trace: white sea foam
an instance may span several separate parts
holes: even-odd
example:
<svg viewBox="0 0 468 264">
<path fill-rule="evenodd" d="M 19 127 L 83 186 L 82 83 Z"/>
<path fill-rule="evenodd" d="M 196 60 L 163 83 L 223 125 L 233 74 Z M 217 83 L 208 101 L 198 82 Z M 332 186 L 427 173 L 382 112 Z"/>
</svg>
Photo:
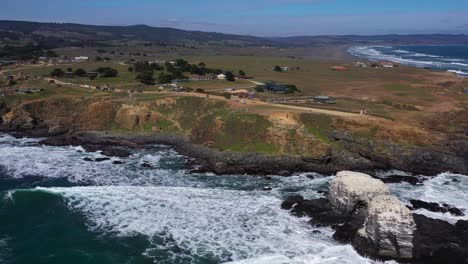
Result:
<svg viewBox="0 0 468 264">
<path fill-rule="evenodd" d="M 464 63 L 456 62 L 452 62 L 449 64 L 460 66 L 468 67 L 468 64 Z"/>
<path fill-rule="evenodd" d="M 363 57 L 373 61 L 385 60 L 412 66 L 446 70 L 463 76 L 468 75 L 468 73 L 461 70 L 465 67 L 468 67 L 465 60 L 449 58 L 445 58 L 441 56 L 428 54 L 411 52 L 403 50 L 393 50 L 394 54 L 389 54 L 384 50 L 378 48 L 380 47 L 372 46 L 351 47 L 348 52 L 353 55 L 359 57 Z M 463 67 L 461 69 L 454 69 L 455 66 Z"/>
<path fill-rule="evenodd" d="M 405 50 L 397 49 L 398 50 L 394 50 L 393 52 L 407 54 L 412 53 L 410 52 Z"/>
<path fill-rule="evenodd" d="M 349 246 L 338 245 L 331 239 L 332 229 L 320 228 L 320 234 L 314 234 L 307 218 L 298 218 L 279 208 L 282 200 L 263 192 L 253 192 L 175 187 L 106 186 L 102 187 L 43 188 L 37 190 L 56 193 L 63 196 L 69 208 L 84 215 L 90 230 L 124 237 L 139 234 L 147 236 L 153 243 L 154 250 L 164 250 L 176 246 L 183 250 L 173 256 L 173 260 L 195 256 L 214 256 L 222 262 L 256 258 L 267 259 L 271 256 L 278 260 L 287 260 L 291 263 L 335 263 L 372 263 L 371 261 L 361 257 Z M 268 262 L 250 262 L 245 263 L 268 263 Z M 146 253 L 151 256 L 151 249 Z M 159 242 L 162 238 L 164 244 Z"/>
<path fill-rule="evenodd" d="M 389 184 L 392 192 L 405 201 L 413 199 L 421 200 L 429 202 L 436 202 L 441 204 L 445 203 L 449 205 L 454 206 L 462 210 L 465 214 L 465 216 L 458 217 L 447 213 L 436 213 L 425 210 L 418 210 L 415 212 L 420 213 L 432 218 L 442 219 L 449 222 L 454 223 L 459 220 L 468 220 L 468 195 L 466 191 L 468 188 L 468 176 L 448 173 L 444 173 L 425 181 L 422 185 L 413 186 L 407 183 Z"/>
<path fill-rule="evenodd" d="M 460 75 L 468 75 L 468 72 L 466 72 L 459 70 L 448 70 L 446 71 L 450 72 Z"/>
</svg>

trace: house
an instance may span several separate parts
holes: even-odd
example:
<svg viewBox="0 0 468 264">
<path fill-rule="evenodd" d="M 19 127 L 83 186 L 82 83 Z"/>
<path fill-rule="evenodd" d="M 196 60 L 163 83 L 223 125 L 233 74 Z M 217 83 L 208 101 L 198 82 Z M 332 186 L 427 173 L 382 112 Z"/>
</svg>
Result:
<svg viewBox="0 0 468 264">
<path fill-rule="evenodd" d="M 347 71 L 348 69 L 347 67 L 343 66 L 334 66 L 330 68 L 331 70 L 336 71 Z"/>
<path fill-rule="evenodd" d="M 291 86 L 290 85 L 286 85 L 274 83 L 265 83 L 265 85 L 257 87 L 257 91 L 260 92 L 269 92 L 278 93 L 282 93 L 284 94 L 289 92 L 291 88 Z"/>
<path fill-rule="evenodd" d="M 239 98 L 249 98 L 249 97 L 251 94 L 248 90 L 244 89 L 238 89 L 240 90 L 236 90 L 228 92 L 232 97 L 235 96 Z"/>
<path fill-rule="evenodd" d="M 463 92 L 466 94 L 468 94 L 468 88 L 464 88 Z"/>
<path fill-rule="evenodd" d="M 322 96 L 316 96 L 313 98 L 315 102 L 319 103 L 330 104 L 336 104 L 336 100 L 333 98 L 329 96 L 325 96 L 321 95 Z"/>
<path fill-rule="evenodd" d="M 362 62 L 356 62 L 356 66 L 359 67 L 366 68 L 367 66 L 367 64 Z"/>
<path fill-rule="evenodd" d="M 284 71 L 289 71 L 290 69 L 290 67 L 284 66 L 286 67 L 281 67 L 281 70 Z"/>
<path fill-rule="evenodd" d="M 217 75 L 217 78 L 220 80 L 225 80 L 226 79 L 226 75 L 224 74 L 221 74 Z"/>
<path fill-rule="evenodd" d="M 188 80 L 193 81 L 203 81 L 214 80 L 218 78 L 217 76 L 212 74 L 207 74 L 209 75 L 191 75 Z"/>
<path fill-rule="evenodd" d="M 85 56 L 78 56 L 80 57 L 75 57 L 74 60 L 76 62 L 82 62 L 89 61 L 89 57 Z"/>
<path fill-rule="evenodd" d="M 397 65 L 392 62 L 381 62 L 380 65 L 380 67 L 387 68 L 392 68 L 397 67 L 395 66 Z"/>
</svg>

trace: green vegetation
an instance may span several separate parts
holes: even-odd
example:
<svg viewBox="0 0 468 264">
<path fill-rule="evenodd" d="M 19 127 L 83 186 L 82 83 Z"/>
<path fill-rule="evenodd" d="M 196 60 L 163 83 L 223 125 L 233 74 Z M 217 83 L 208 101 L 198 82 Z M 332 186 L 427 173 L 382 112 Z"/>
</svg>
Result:
<svg viewBox="0 0 468 264">
<path fill-rule="evenodd" d="M 220 149 L 244 152 L 274 153 L 278 151 L 278 146 L 267 141 L 265 134 L 272 125 L 272 123 L 262 116 L 254 114 L 245 114 L 232 111 L 233 112 L 222 112 L 221 120 L 223 121 L 223 126 L 221 132 L 215 137 L 215 147 Z"/>
<path fill-rule="evenodd" d="M 330 143 L 329 133 L 333 131 L 333 125 L 332 127 L 333 118 L 327 115 L 326 115 L 304 113 L 299 115 L 299 122 L 303 123 L 308 132 L 312 134 L 321 141 L 325 143 Z"/>
<path fill-rule="evenodd" d="M 235 78 L 232 72 L 226 72 L 226 80 L 232 82 L 236 81 L 235 80 Z"/>
<path fill-rule="evenodd" d="M 148 72 L 144 72 L 140 75 L 139 76 L 138 75 L 136 79 L 140 80 L 141 83 L 149 85 L 154 85 L 155 83 L 154 73 L 151 71 L 146 71 Z"/>
<path fill-rule="evenodd" d="M 118 70 L 108 67 L 100 67 L 95 71 L 99 73 L 99 77 L 106 78 L 116 77 L 118 74 Z"/>
<path fill-rule="evenodd" d="M 66 74 L 65 73 L 62 69 L 57 69 L 59 68 L 55 69 L 50 73 L 50 76 L 55 77 L 62 77 Z"/>
</svg>

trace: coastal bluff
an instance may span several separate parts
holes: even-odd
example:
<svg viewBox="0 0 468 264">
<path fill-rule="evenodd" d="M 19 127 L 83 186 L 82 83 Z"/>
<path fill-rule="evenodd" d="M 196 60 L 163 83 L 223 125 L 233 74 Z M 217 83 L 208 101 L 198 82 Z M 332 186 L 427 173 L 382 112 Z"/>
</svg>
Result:
<svg viewBox="0 0 468 264">
<path fill-rule="evenodd" d="M 460 221 L 455 225 L 413 213 L 410 208 L 395 196 L 391 194 L 387 186 L 380 180 L 363 173 L 348 171 L 340 171 L 332 181 L 326 198 L 307 200 L 297 195 L 287 198 L 282 205 L 282 209 L 291 210 L 292 214 L 302 217 L 306 216 L 311 217 L 310 223 L 314 226 L 331 226 L 335 231 L 333 238 L 339 242 L 350 244 L 362 255 L 380 260 L 396 260 L 408 263 L 446 263 L 446 259 L 451 259 L 451 263 L 467 263 L 468 257 L 468 243 L 466 221 Z"/>
</svg>

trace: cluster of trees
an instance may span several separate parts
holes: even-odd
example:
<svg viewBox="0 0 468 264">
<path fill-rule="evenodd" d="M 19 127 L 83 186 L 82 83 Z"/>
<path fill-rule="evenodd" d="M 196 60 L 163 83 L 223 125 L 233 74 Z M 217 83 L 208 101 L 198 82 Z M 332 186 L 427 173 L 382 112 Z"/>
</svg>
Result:
<svg viewBox="0 0 468 264">
<path fill-rule="evenodd" d="M 107 78 L 112 77 L 116 77 L 118 75 L 118 71 L 115 69 L 108 67 L 98 67 L 100 68 L 96 69 L 96 72 L 98 72 L 100 77 Z"/>
<path fill-rule="evenodd" d="M 205 63 L 191 64 L 185 60 L 181 59 L 177 59 L 174 63 L 167 62 L 163 65 L 156 63 L 150 63 L 146 61 L 142 62 L 135 62 L 132 67 L 128 67 L 128 71 L 140 73 L 139 74 L 136 79 L 140 80 L 142 83 L 151 85 L 157 82 L 162 84 L 171 82 L 175 79 L 188 79 L 183 73 L 198 74 L 196 75 L 217 74 L 221 74 L 223 71 L 219 69 L 215 69 L 207 68 Z M 226 79 L 229 81 L 234 81 L 235 78 L 232 72 L 226 72 Z M 245 71 L 239 71 L 239 75 L 245 76 Z M 156 77 L 155 75 L 155 71 L 161 71 Z"/>
<path fill-rule="evenodd" d="M 44 56 L 49 57 L 59 57 L 53 50 L 47 50 L 45 46 L 37 45 L 31 43 L 23 46 L 14 46 L 6 45 L 0 49 L 0 58 L 11 60 L 34 60 Z"/>
<path fill-rule="evenodd" d="M 107 57 L 105 57 L 97 56 L 95 59 L 96 62 L 107 62 L 111 61 L 111 58 Z"/>
<path fill-rule="evenodd" d="M 277 72 L 282 72 L 282 68 L 280 66 L 277 65 L 272 69 Z"/>
<path fill-rule="evenodd" d="M 105 78 L 115 77 L 118 75 L 118 71 L 115 69 L 108 67 L 101 67 L 95 70 L 98 73 L 100 77 Z M 72 68 L 68 68 L 67 71 L 69 73 L 73 73 L 74 76 L 82 77 L 86 77 L 88 73 L 87 72 L 86 70 L 80 68 L 74 71 L 73 70 Z M 63 77 L 66 73 L 64 70 L 57 68 L 50 73 L 51 78 L 52 77 Z M 91 79 L 93 79 L 97 76 L 90 76 Z"/>
<path fill-rule="evenodd" d="M 255 88 L 256 92 L 269 92 L 287 94 L 291 94 L 296 92 L 300 92 L 296 85 L 284 85 L 273 83 L 268 83 L 264 85 L 259 85 Z"/>
</svg>

